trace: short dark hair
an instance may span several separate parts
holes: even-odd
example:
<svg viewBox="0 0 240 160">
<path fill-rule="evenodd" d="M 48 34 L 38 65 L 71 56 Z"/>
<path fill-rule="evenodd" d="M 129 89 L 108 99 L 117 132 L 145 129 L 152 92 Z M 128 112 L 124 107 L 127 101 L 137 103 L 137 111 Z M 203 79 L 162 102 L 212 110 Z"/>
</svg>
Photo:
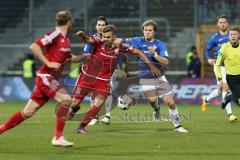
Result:
<svg viewBox="0 0 240 160">
<path fill-rule="evenodd" d="M 104 27 L 102 32 L 104 33 L 108 32 L 112 32 L 114 35 L 116 32 L 116 27 L 112 24 L 110 24 Z"/>
<path fill-rule="evenodd" d="M 217 17 L 217 21 L 220 19 L 226 19 L 228 22 L 228 17 L 225 15 L 221 15 Z"/>
<path fill-rule="evenodd" d="M 233 26 L 229 28 L 229 31 L 238 31 L 236 32 L 240 33 L 240 28 L 237 26 Z"/>
<path fill-rule="evenodd" d="M 105 17 L 103 16 L 98 16 L 96 19 L 96 25 L 98 21 L 104 21 L 105 23 L 105 25 L 107 25 L 107 21 Z"/>
<path fill-rule="evenodd" d="M 56 15 L 56 19 L 58 27 L 59 26 L 66 25 L 68 21 L 71 21 L 72 20 L 72 16 L 70 12 L 71 11 L 65 10 L 61 10 L 63 11 L 59 11 Z"/>
<path fill-rule="evenodd" d="M 153 26 L 154 31 L 157 31 L 158 26 L 156 22 L 153 20 L 147 20 L 149 21 L 145 21 L 142 25 L 143 30 L 145 28 L 143 27 L 152 26 Z"/>
<path fill-rule="evenodd" d="M 196 50 L 196 46 L 192 46 L 191 48 L 191 52 L 192 51 Z"/>
</svg>

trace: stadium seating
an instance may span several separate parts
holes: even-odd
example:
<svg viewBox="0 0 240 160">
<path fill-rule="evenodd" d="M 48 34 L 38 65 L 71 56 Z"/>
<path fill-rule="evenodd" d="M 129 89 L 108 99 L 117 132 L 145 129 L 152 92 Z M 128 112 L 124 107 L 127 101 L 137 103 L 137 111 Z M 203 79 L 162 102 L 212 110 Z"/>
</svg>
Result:
<svg viewBox="0 0 240 160">
<path fill-rule="evenodd" d="M 20 23 L 23 15 L 24 16 L 25 16 L 27 12 L 26 13 L 27 10 L 26 9 L 28 5 L 28 0 L 20 0 L 22 1 L 16 0 L 10 0 L 8 1 L 0 1 L 0 43 L 11 43 L 11 42 L 7 40 L 15 39 L 16 38 L 16 34 L 15 30 L 11 30 L 11 29 L 16 27 L 18 23 Z M 17 53 L 15 49 L 12 49 L 12 51 L 9 51 L 9 48 L 1 48 L 0 61 L 1 66 L 0 69 L 0 73 L 6 70 L 8 66 L 9 62 L 9 60 L 7 61 L 5 60 L 12 56 L 13 55 Z M 3 34 L 5 33 L 8 28 L 10 30 L 9 34 Z M 20 33 L 23 32 L 21 31 L 23 30 L 16 31 Z M 19 58 L 17 54 L 16 56 L 18 58 Z"/>
<path fill-rule="evenodd" d="M 0 1 L 0 7 L 9 8 L 9 10 L 0 10 L 0 15 L 7 14 L 9 11 L 9 16 L 0 16 L 6 19 L 11 19 L 10 17 L 12 12 L 16 13 L 15 18 L 12 22 L 6 23 L 9 25 L 2 26 L 1 28 L 2 34 L 0 31 L 0 44 L 25 44 L 27 45 L 14 48 L 1 47 L 0 62 L 1 66 L 0 70 L 0 74 L 5 72 L 7 69 L 12 70 L 17 70 L 21 69 L 21 60 L 28 51 L 27 44 L 28 44 L 41 35 L 45 34 L 50 28 L 55 26 L 55 16 L 56 12 L 62 9 L 69 9 L 73 14 L 73 16 L 79 16 L 83 9 L 81 9 L 83 1 L 68 0 L 68 1 L 63 0 L 55 1 L 56 0 L 44 1 L 46 0 L 38 1 L 34 0 L 33 17 L 33 21 L 32 25 L 33 29 L 32 33 L 28 33 L 28 0 L 23 0 L 19 1 L 15 0 L 11 0 L 9 3 Z M 7 58 L 11 57 L 11 61 Z M 15 10 L 10 8 L 16 8 Z"/>
<path fill-rule="evenodd" d="M 26 8 L 28 4 L 28 0 L 20 0 L 22 1 L 16 0 L 12 0 L 10 1 L 0 1 L 0 32 L 3 32 L 4 30 L 4 28 L 13 26 L 17 23 L 18 23 L 21 17 L 25 12 Z"/>
<path fill-rule="evenodd" d="M 4 33 L 0 33 L 0 43 L 15 43 L 28 44 L 37 37 L 47 32 L 54 24 L 55 13 L 61 9 L 68 9 L 72 11 L 74 18 L 74 24 L 73 29 L 70 35 L 73 43 L 79 43 L 79 40 L 75 37 L 74 33 L 80 29 L 84 30 L 84 8 L 83 1 L 67 0 L 69 1 L 62 0 L 56 1 L 52 0 L 46 1 L 34 1 L 33 20 L 33 33 L 28 33 L 28 17 L 27 12 L 28 0 L 22 0 L 27 4 L 15 8 L 22 8 L 21 12 L 25 11 L 23 15 L 23 12 L 18 19 L 14 21 L 14 25 L 1 30 Z M 164 41 L 168 42 L 169 46 L 170 55 L 174 57 L 182 55 L 186 53 L 179 49 L 186 48 L 181 46 L 194 43 L 194 39 L 189 38 L 188 36 L 184 38 L 189 41 L 182 40 L 183 36 L 178 36 L 194 31 L 190 28 L 193 27 L 193 0 L 151 0 L 151 3 L 146 3 L 146 18 L 163 18 L 167 19 L 170 25 L 170 38 L 166 36 L 166 24 L 161 22 L 159 24 L 159 31 L 157 37 Z M 138 21 L 128 21 L 126 24 L 126 18 L 139 18 L 139 0 L 123 0 L 119 1 L 109 0 L 101 1 L 103 0 L 93 0 L 87 2 L 89 3 L 88 10 L 88 33 L 90 34 L 94 33 L 94 23 L 89 23 L 95 20 L 96 17 L 100 15 L 106 16 L 111 21 L 118 26 L 118 35 L 122 37 L 129 37 L 143 35 Z M 2 54 L 0 56 L 5 55 L 11 55 L 13 62 L 17 62 L 20 64 L 14 65 L 8 62 L 7 64 L 0 63 L 7 66 L 2 68 L 1 67 L 2 73 L 7 67 L 12 66 L 11 69 L 16 69 L 16 66 L 20 66 L 21 62 L 17 61 L 27 52 L 27 48 L 21 49 L 2 49 Z M 74 48 L 74 53 L 79 52 L 79 49 Z M 113 21 L 114 18 L 118 18 L 120 21 Z M 176 42 L 182 43 L 175 46 Z M 16 4 L 21 3 L 18 0 Z M 180 67 L 173 66 L 178 69 Z M 21 67 L 17 67 L 18 70 Z"/>
<path fill-rule="evenodd" d="M 186 66 L 182 63 L 184 60 L 186 52 L 187 52 L 192 45 L 194 45 L 195 41 L 195 32 L 193 27 L 194 25 L 194 1 L 188 0 L 155 0 L 147 4 L 148 17 L 164 17 L 168 19 L 170 23 L 170 39 L 162 38 L 164 34 L 165 30 L 160 30 L 160 36 L 159 38 L 165 40 L 163 41 L 167 41 L 169 52 L 169 56 L 171 57 L 170 62 L 170 70 L 173 71 L 177 71 L 181 70 L 182 71 L 186 70 Z M 159 25 L 160 29 L 163 26 Z"/>
</svg>

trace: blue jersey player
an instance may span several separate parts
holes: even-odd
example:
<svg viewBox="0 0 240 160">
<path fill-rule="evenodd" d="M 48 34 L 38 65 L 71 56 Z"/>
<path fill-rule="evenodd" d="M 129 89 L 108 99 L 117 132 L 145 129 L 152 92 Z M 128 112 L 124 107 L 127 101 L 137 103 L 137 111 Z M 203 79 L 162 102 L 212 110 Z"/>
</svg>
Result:
<svg viewBox="0 0 240 160">
<path fill-rule="evenodd" d="M 91 36 L 95 37 L 99 37 L 102 38 L 102 32 L 103 28 L 107 25 L 107 21 L 105 17 L 101 16 L 99 16 L 98 18 L 97 16 L 95 29 L 98 32 Z M 84 48 L 84 52 L 85 54 L 89 54 L 91 53 L 93 49 L 93 45 L 89 44 L 86 44 Z"/>
<path fill-rule="evenodd" d="M 175 102 L 173 98 L 173 94 L 172 89 L 164 74 L 164 70 L 165 71 L 169 62 L 168 56 L 168 52 L 166 46 L 166 44 L 159 40 L 154 38 L 155 34 L 157 30 L 157 24 L 154 20 L 150 20 L 143 23 L 142 28 L 143 26 L 143 31 L 144 37 L 134 37 L 130 39 L 131 43 L 132 43 L 133 47 L 143 51 L 150 61 L 156 65 L 161 71 L 161 75 L 157 76 L 153 75 L 150 70 L 146 63 L 145 63 L 139 58 L 137 62 L 139 69 L 139 74 L 140 80 L 139 82 L 142 87 L 143 91 L 149 102 L 155 111 L 154 114 L 154 118 L 159 121 L 159 116 L 160 108 L 158 98 L 162 98 L 165 103 L 169 106 L 169 113 L 174 125 L 175 130 L 179 132 L 186 132 L 188 131 L 179 124 L 179 114 Z"/>
<path fill-rule="evenodd" d="M 207 60 L 210 65 L 213 65 L 213 69 L 216 76 L 216 68 L 215 64 L 218 54 L 218 52 L 223 44 L 229 42 L 229 37 L 227 27 L 228 29 L 228 20 L 226 16 L 224 15 L 222 15 L 218 17 L 217 25 L 219 29 L 219 32 L 213 35 L 208 42 L 207 45 L 205 52 L 205 56 Z M 206 110 L 206 106 L 209 102 L 211 100 L 221 95 L 222 96 L 222 100 L 223 102 L 227 94 L 227 91 L 229 91 L 228 84 L 227 86 L 226 78 L 225 67 L 223 66 L 222 65 L 221 70 L 223 76 L 222 80 L 223 82 L 221 85 L 217 79 L 218 88 L 212 91 L 209 95 L 205 96 L 205 94 L 202 98 L 202 106 L 201 104 L 202 111 L 205 111 Z M 232 114 L 232 112 L 231 103 L 228 103 L 225 108 L 229 117 L 229 121 L 232 122 L 236 121 L 237 119 L 237 117 Z"/>
</svg>

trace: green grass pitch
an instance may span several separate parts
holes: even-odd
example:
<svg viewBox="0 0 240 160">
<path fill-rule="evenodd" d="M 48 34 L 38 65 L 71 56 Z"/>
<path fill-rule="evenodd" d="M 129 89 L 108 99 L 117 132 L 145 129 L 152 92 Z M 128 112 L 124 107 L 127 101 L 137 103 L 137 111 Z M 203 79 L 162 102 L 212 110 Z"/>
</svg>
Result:
<svg viewBox="0 0 240 160">
<path fill-rule="evenodd" d="M 236 160 L 240 158 L 240 131 L 239 122 L 232 123 L 228 122 L 228 118 L 224 110 L 217 106 L 209 106 L 206 112 L 201 112 L 199 105 L 192 105 L 182 104 L 178 106 L 182 119 L 181 123 L 189 130 L 189 133 L 185 134 L 173 132 L 172 122 L 151 122 L 151 116 L 152 110 L 150 106 L 137 104 L 132 108 L 126 111 L 116 108 L 112 113 L 111 125 L 106 125 L 99 123 L 97 125 L 87 127 L 88 134 L 84 135 L 78 135 L 74 132 L 79 122 L 68 122 L 65 129 L 65 137 L 75 143 L 74 147 L 68 148 L 54 147 L 50 144 L 53 136 L 55 120 L 54 115 L 54 103 L 50 103 L 42 108 L 34 117 L 25 121 L 19 126 L 1 135 L 0 136 L 0 160 L 69 160 L 86 160 L 90 159 L 95 160 L 101 159 L 118 160 L 187 160 L 228 160 L 232 159 Z M 2 123 L 13 113 L 23 108 L 26 103 L 0 103 L 0 123 Z M 162 105 L 162 113 L 168 115 L 168 111 L 166 106 Z M 239 108 L 235 107 L 233 108 L 235 115 L 239 116 Z M 87 109 L 88 105 L 82 107 Z"/>
</svg>

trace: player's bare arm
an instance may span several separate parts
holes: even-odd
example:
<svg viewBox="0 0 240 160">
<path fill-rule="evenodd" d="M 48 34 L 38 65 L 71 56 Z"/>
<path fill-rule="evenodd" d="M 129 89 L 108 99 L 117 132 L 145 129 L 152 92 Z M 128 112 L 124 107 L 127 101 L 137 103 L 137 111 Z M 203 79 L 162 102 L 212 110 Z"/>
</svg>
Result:
<svg viewBox="0 0 240 160">
<path fill-rule="evenodd" d="M 79 55 L 77 56 L 72 54 L 72 57 L 70 61 L 72 62 L 70 63 L 77 63 L 81 62 L 85 60 L 90 60 L 90 54 L 85 54 Z"/>
<path fill-rule="evenodd" d="M 148 65 L 153 75 L 161 76 L 159 75 L 161 75 L 161 71 L 147 58 L 143 52 L 137 49 L 135 49 L 134 48 L 133 53 L 139 54 L 140 58 Z"/>
<path fill-rule="evenodd" d="M 81 38 L 84 43 L 89 43 L 93 44 L 94 42 L 94 40 L 90 37 L 86 35 L 83 31 L 78 31 L 76 34 L 76 36 L 79 36 Z"/>
<path fill-rule="evenodd" d="M 151 46 L 149 47 L 148 48 L 150 52 L 154 57 L 157 61 L 164 65 L 168 65 L 169 64 L 169 60 L 165 57 L 158 55 L 155 51 L 154 47 Z"/>
<path fill-rule="evenodd" d="M 44 55 L 42 49 L 38 44 L 34 43 L 32 43 L 29 47 L 29 48 L 34 55 L 35 56 L 42 62 L 48 66 L 46 67 L 52 68 L 59 69 L 61 65 L 60 63 L 54 62 L 49 62 Z"/>
<path fill-rule="evenodd" d="M 214 65 L 216 63 L 216 59 L 208 59 L 208 63 L 211 65 Z"/>
</svg>

